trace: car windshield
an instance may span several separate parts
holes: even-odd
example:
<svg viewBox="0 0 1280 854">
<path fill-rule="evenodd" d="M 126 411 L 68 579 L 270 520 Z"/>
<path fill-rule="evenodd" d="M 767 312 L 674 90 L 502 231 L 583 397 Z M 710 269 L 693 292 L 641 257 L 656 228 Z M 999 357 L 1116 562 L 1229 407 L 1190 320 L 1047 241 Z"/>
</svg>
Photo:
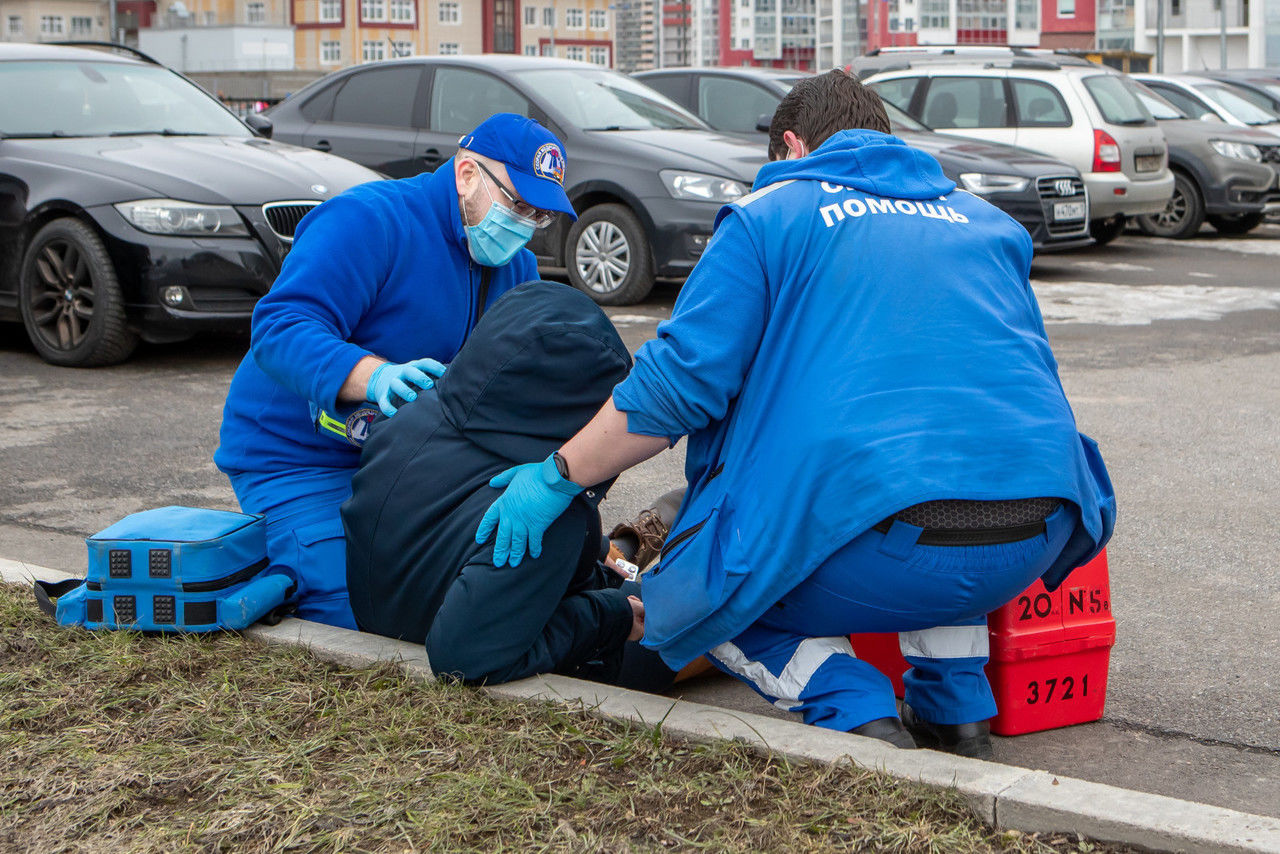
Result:
<svg viewBox="0 0 1280 854">
<path fill-rule="evenodd" d="M 1223 84 L 1193 84 L 1193 88 L 1211 98 L 1233 117 L 1249 125 L 1263 125 L 1280 122 L 1280 116 L 1254 104 L 1238 94 L 1234 88 Z"/>
<path fill-rule="evenodd" d="M 604 131 L 662 129 L 709 129 L 698 118 L 644 84 L 616 72 L 563 68 L 517 72 L 516 76 L 562 114 L 569 124 L 584 130 Z"/>
<path fill-rule="evenodd" d="M 1111 124 L 1126 125 L 1142 125 L 1152 122 L 1152 117 L 1139 99 L 1126 87 L 1118 75 L 1104 74 L 1084 78 L 1083 83 L 1099 110 L 1104 120 Z"/>
<path fill-rule="evenodd" d="M 251 136 L 251 132 L 214 99 L 178 75 L 163 67 L 128 63 L 84 61 L 17 61 L 0 63 L 0 137 L 95 136 L 145 134 Z"/>
<path fill-rule="evenodd" d="M 1152 90 L 1138 82 L 1125 77 L 1124 81 L 1125 87 L 1137 97 L 1152 116 L 1158 120 L 1181 119 L 1187 119 L 1192 118 L 1167 100 Z"/>
<path fill-rule="evenodd" d="M 1236 95 L 1246 100 L 1265 111 L 1274 114 L 1276 110 L 1273 100 L 1266 94 L 1247 87 L 1233 81 L 1224 81 L 1225 85 Z"/>
</svg>

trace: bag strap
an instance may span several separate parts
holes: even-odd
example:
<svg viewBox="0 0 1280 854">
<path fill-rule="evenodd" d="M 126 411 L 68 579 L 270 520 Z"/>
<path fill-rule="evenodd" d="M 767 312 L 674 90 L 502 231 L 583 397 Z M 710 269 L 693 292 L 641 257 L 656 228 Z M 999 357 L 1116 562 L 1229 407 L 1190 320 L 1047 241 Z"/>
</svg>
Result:
<svg viewBox="0 0 1280 854">
<path fill-rule="evenodd" d="M 33 591 L 39 608 L 47 615 L 56 619 L 56 605 L 54 601 L 84 583 L 82 579 L 69 579 L 59 582 L 47 582 L 38 580 L 34 582 Z"/>
</svg>

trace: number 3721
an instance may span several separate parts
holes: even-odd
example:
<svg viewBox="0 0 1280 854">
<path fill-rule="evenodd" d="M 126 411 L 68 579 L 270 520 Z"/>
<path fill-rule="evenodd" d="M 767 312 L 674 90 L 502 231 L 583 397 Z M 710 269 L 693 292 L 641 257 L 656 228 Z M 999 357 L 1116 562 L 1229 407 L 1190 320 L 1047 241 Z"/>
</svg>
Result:
<svg viewBox="0 0 1280 854">
<path fill-rule="evenodd" d="M 1039 680 L 1033 680 L 1028 683 L 1026 701 L 1028 705 L 1058 701 L 1068 701 L 1077 698 L 1076 690 L 1078 686 L 1080 696 L 1088 696 L 1088 675 L 1084 674 L 1078 681 L 1072 676 L 1065 676 L 1060 679 L 1054 678 Z"/>
</svg>

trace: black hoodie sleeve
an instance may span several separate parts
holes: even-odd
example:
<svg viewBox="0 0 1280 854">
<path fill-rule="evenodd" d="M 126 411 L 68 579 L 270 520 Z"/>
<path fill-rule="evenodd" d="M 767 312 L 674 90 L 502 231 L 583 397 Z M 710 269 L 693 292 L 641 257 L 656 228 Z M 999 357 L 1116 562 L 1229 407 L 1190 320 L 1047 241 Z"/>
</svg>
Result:
<svg viewBox="0 0 1280 854">
<path fill-rule="evenodd" d="M 492 547 L 480 551 L 463 569 L 450 586 L 426 636 L 426 650 L 433 670 L 438 674 L 454 674 L 469 682 L 501 683 L 545 672 L 566 671 L 621 648 L 632 628 L 632 611 L 625 592 L 615 588 L 567 594 L 583 555 L 584 534 L 591 529 L 588 517 L 595 512 L 577 502 L 545 532 L 540 558 L 526 557 L 518 567 L 494 567 L 491 562 Z"/>
</svg>

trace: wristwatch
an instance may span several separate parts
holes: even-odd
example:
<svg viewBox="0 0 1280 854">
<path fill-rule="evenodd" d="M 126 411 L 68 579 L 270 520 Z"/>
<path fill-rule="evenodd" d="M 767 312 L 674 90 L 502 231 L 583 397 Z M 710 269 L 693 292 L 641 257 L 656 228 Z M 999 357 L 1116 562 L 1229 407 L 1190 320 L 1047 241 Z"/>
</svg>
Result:
<svg viewBox="0 0 1280 854">
<path fill-rule="evenodd" d="M 558 450 L 552 454 L 552 459 L 559 475 L 566 480 L 571 480 L 569 473 L 568 463 Z"/>
</svg>

